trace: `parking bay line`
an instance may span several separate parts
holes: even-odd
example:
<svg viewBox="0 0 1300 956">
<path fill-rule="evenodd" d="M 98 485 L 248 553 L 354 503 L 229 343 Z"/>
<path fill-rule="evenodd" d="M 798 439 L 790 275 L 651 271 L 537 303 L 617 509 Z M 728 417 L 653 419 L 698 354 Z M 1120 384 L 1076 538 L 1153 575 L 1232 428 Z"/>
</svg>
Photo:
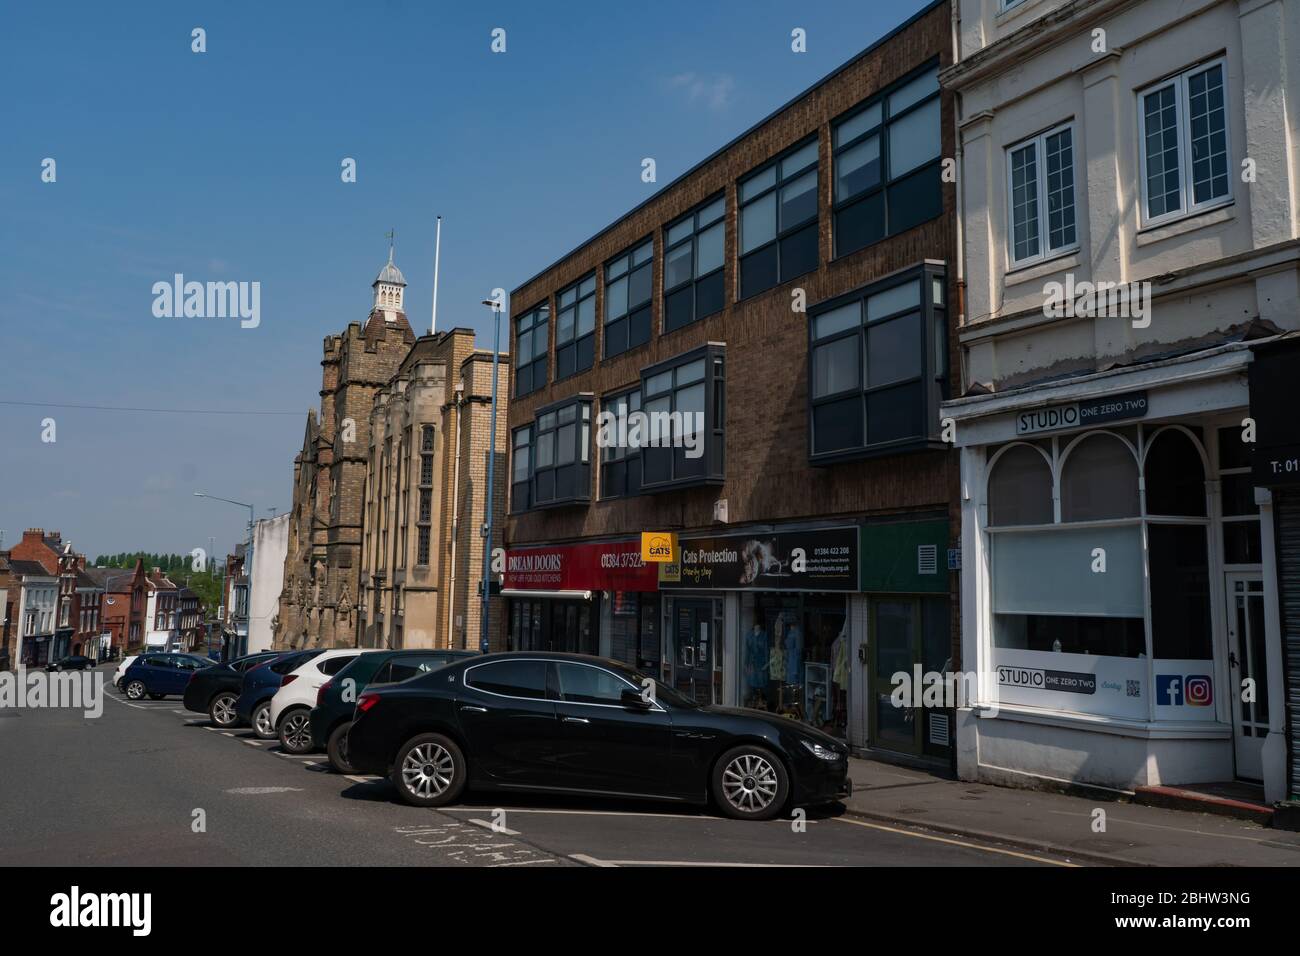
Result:
<svg viewBox="0 0 1300 956">
<path fill-rule="evenodd" d="M 509 829 L 503 826 L 499 827 L 490 821 L 473 818 L 467 821 L 468 823 L 485 828 L 492 832 L 512 836 L 518 836 L 522 835 L 520 831 Z"/>
<path fill-rule="evenodd" d="M 121 699 L 112 694 L 104 694 L 103 696 L 117 701 L 129 707 L 132 707 L 136 709 L 149 710 L 150 708 Z"/>
<path fill-rule="evenodd" d="M 991 853 L 1004 855 L 1036 862 L 1070 868 L 1078 868 L 1079 864 L 1057 860 L 1016 851 L 984 846 L 947 837 L 916 832 L 861 820 L 836 817 L 839 822 L 916 838 L 949 844 Z"/>
<path fill-rule="evenodd" d="M 809 865 L 776 863 L 765 863 L 714 861 L 627 860 L 608 860 L 600 859 L 584 854 L 571 854 L 569 858 L 594 867 L 654 866 L 673 867 L 709 867 L 752 868 L 810 868 Z"/>
</svg>

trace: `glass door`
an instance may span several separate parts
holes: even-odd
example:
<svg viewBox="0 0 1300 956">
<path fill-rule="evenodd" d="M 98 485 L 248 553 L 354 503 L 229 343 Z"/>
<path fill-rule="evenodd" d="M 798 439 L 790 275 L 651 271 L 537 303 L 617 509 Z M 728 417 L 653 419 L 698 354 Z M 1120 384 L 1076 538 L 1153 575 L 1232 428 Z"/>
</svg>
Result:
<svg viewBox="0 0 1300 956">
<path fill-rule="evenodd" d="M 921 753 L 920 709 L 912 707 L 910 700 L 903 707 L 895 706 L 892 697 L 894 685 L 891 679 L 895 673 L 902 672 L 912 676 L 914 663 L 920 663 L 919 616 L 919 602 L 912 600 L 887 600 L 873 600 L 868 653 L 868 718 L 869 744 L 874 748 L 917 754 Z"/>
<path fill-rule="evenodd" d="M 712 600 L 679 600 L 674 601 L 673 652 L 673 687 L 702 704 L 715 704 L 713 675 L 715 648 Z"/>
<path fill-rule="evenodd" d="M 1231 572 L 1226 575 L 1228 594 L 1228 630 L 1230 681 L 1234 731 L 1236 771 L 1238 777 L 1253 780 L 1262 780 L 1262 748 L 1269 729 L 1269 714 L 1263 582 L 1260 574 L 1247 572 Z"/>
</svg>

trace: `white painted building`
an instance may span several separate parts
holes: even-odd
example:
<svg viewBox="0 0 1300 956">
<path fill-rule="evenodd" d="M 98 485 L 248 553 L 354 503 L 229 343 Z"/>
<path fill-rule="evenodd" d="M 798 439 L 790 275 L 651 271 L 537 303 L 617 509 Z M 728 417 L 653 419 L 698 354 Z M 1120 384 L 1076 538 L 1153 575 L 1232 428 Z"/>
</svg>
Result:
<svg viewBox="0 0 1300 956">
<path fill-rule="evenodd" d="M 13 574 L 19 579 L 16 615 L 17 638 L 12 666 L 39 666 L 49 662 L 56 621 L 56 607 L 58 599 L 58 578 L 45 572 L 35 561 L 10 561 Z"/>
<path fill-rule="evenodd" d="M 249 615 L 248 620 L 247 653 L 254 653 L 270 649 L 273 639 L 273 623 L 278 612 L 288 540 L 290 514 L 286 513 L 275 517 L 257 521 L 255 526 Z"/>
<path fill-rule="evenodd" d="M 1300 159 L 1300 0 L 957 0 L 953 11 L 957 61 L 941 79 L 957 95 L 963 395 L 943 405 L 962 455 L 962 660 L 983 682 L 976 701 L 958 709 L 958 770 L 963 778 L 1022 783 L 1043 777 L 1116 787 L 1242 780 L 1262 782 L 1269 801 L 1285 795 L 1285 717 L 1272 494 L 1252 479 L 1247 373 L 1255 346 L 1300 327 Z M 1102 282 L 1126 285 L 1101 306 L 1059 294 Z"/>
<path fill-rule="evenodd" d="M 157 568 L 153 568 L 145 577 L 146 592 L 145 639 L 146 649 L 158 651 L 172 651 L 178 649 L 178 608 L 179 588 Z"/>
</svg>

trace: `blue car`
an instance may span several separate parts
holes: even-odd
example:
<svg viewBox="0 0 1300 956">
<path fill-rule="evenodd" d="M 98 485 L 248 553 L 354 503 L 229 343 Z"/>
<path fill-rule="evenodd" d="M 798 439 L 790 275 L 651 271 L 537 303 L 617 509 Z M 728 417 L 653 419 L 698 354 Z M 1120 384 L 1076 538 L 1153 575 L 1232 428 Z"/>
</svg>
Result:
<svg viewBox="0 0 1300 956">
<path fill-rule="evenodd" d="M 196 671 L 210 665 L 207 660 L 196 655 L 173 653 L 145 653 L 138 656 L 123 675 L 120 685 L 129 700 L 139 700 L 146 696 L 153 700 L 158 700 L 170 695 L 175 696 L 183 695 L 190 678 Z"/>
<path fill-rule="evenodd" d="M 244 673 L 240 695 L 234 705 L 237 721 L 249 724 L 259 738 L 269 740 L 277 736 L 275 728 L 271 726 L 270 715 L 271 699 L 279 689 L 284 676 L 321 653 L 320 649 L 288 652 L 267 662 L 251 668 Z"/>
</svg>

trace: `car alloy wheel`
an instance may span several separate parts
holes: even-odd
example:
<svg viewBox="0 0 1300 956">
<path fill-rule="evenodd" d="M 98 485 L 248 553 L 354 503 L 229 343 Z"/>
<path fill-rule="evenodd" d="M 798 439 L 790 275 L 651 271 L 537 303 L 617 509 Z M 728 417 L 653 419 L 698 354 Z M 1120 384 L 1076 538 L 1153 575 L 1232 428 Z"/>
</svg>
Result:
<svg viewBox="0 0 1300 956">
<path fill-rule="evenodd" d="M 270 703 L 268 702 L 259 706 L 253 713 L 252 726 L 255 733 L 259 738 L 267 740 L 272 739 L 276 736 L 276 731 L 271 722 L 270 711 Z"/>
<path fill-rule="evenodd" d="M 402 766 L 403 783 L 412 794 L 426 800 L 440 796 L 451 786 L 455 771 L 454 762 L 449 752 L 438 744 L 429 742 L 412 749 L 407 753 Z"/>
<path fill-rule="evenodd" d="M 282 748 L 293 754 L 304 754 L 312 748 L 309 712 L 299 709 L 291 712 L 280 720 L 279 736 Z"/>
<path fill-rule="evenodd" d="M 224 693 L 219 695 L 212 701 L 209 712 L 212 723 L 220 727 L 227 727 L 232 725 L 238 720 L 235 709 L 236 695 L 229 693 Z"/>
<path fill-rule="evenodd" d="M 137 680 L 127 684 L 126 689 L 126 696 L 131 700 L 139 700 L 145 695 L 146 689 L 143 683 Z"/>
<path fill-rule="evenodd" d="M 778 774 L 771 762 L 765 757 L 753 752 L 745 752 L 734 757 L 726 766 L 722 773 L 722 795 L 731 806 L 747 815 L 760 814 L 769 809 L 776 798 L 779 788 Z"/>
</svg>

